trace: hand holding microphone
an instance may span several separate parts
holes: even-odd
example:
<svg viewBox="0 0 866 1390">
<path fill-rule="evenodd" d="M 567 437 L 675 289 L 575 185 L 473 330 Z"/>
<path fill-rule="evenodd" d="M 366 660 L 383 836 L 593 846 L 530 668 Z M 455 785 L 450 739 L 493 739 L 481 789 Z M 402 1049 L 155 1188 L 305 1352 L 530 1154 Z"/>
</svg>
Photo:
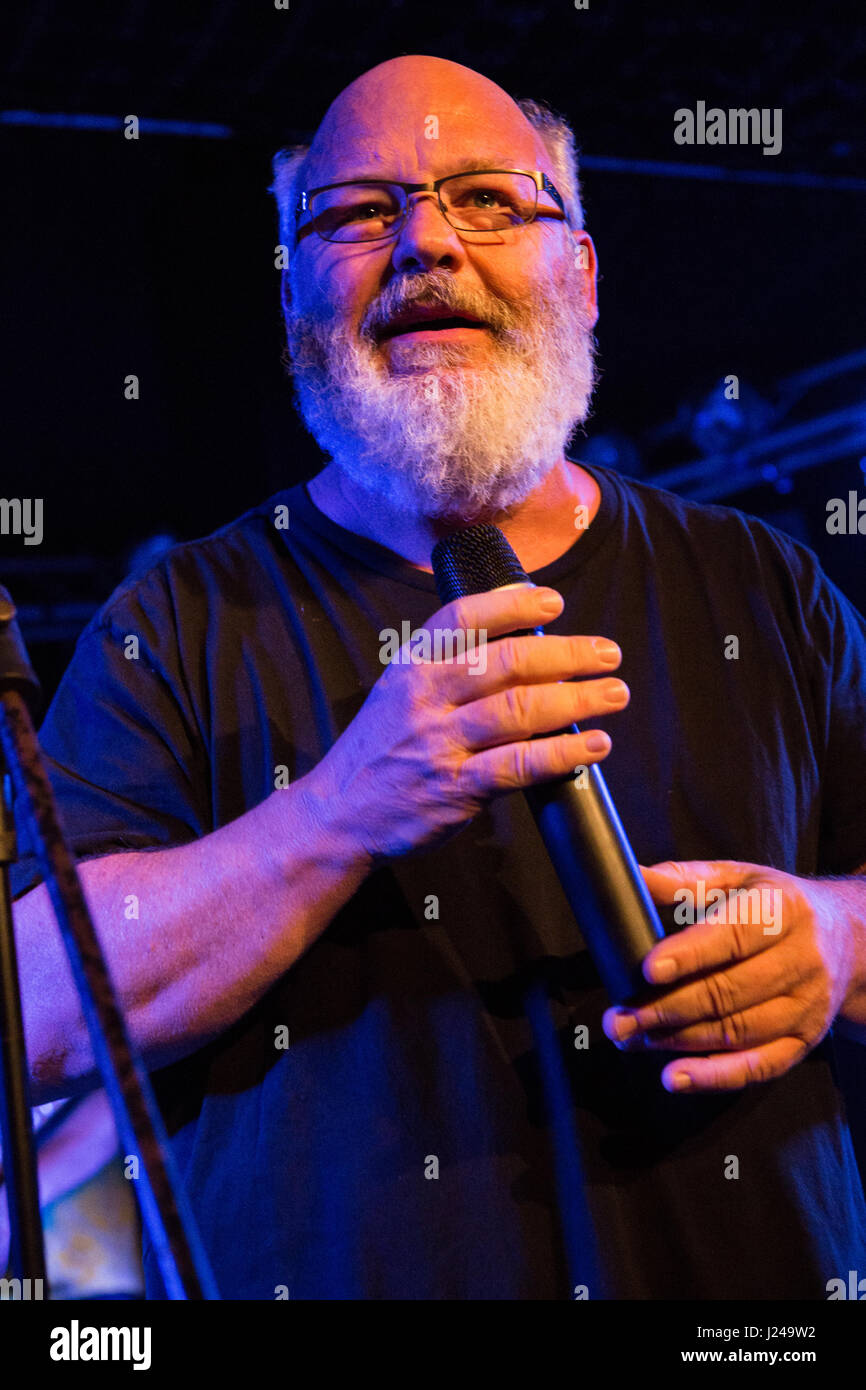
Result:
<svg viewBox="0 0 866 1390">
<path fill-rule="evenodd" d="M 610 738 L 599 730 L 582 733 L 574 722 L 608 714 L 628 704 L 628 687 L 611 676 L 621 657 L 615 645 L 591 636 L 532 636 L 562 611 L 561 596 L 532 585 L 500 530 L 494 527 L 472 527 L 446 538 L 434 549 L 434 569 L 446 604 L 422 626 L 426 634 L 486 634 L 484 666 L 461 660 L 389 661 L 360 710 L 323 759 L 302 779 L 309 810 L 336 854 L 368 870 L 392 858 L 444 843 L 498 794 L 524 790 L 583 937 L 614 1004 L 624 1002 L 649 989 L 639 969 L 643 958 L 664 932 L 596 764 L 610 752 Z M 574 767 L 587 769 L 586 786 L 574 782 Z"/>
<path fill-rule="evenodd" d="M 526 795 L 541 835 L 589 951 L 613 1003 L 624 1003 L 650 991 L 640 969 L 643 959 L 665 933 L 599 768 L 587 765 L 583 782 L 571 777 L 526 789 Z M 445 601 L 490 589 L 511 589 L 532 584 L 503 533 L 493 526 L 478 524 L 444 538 L 434 549 L 432 561 L 440 595 Z M 578 734 L 577 724 L 571 723 L 570 732 Z"/>
<path fill-rule="evenodd" d="M 628 689 L 612 676 L 620 659 L 617 647 L 609 658 L 593 636 L 510 636 L 553 620 L 562 610 L 562 598 L 553 591 L 524 585 L 459 597 L 434 613 L 418 632 L 487 634 L 483 667 L 462 661 L 388 662 L 362 706 L 322 760 L 302 779 L 312 815 L 337 854 L 369 869 L 392 858 L 443 843 L 462 828 L 491 798 L 572 774 L 575 765 L 591 765 L 608 755 L 611 740 L 599 730 L 576 734 L 570 721 L 591 719 L 628 704 Z"/>
</svg>

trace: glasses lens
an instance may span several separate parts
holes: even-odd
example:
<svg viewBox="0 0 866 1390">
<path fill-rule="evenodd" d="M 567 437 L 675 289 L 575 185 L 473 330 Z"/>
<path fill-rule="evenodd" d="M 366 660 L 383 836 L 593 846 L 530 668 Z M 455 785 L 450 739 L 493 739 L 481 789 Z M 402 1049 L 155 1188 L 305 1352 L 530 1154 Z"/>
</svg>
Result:
<svg viewBox="0 0 866 1390">
<path fill-rule="evenodd" d="M 310 204 L 312 226 L 325 240 L 337 242 L 356 242 L 376 239 L 387 236 L 392 226 L 400 216 L 403 204 L 402 191 L 387 184 L 350 184 L 344 186 L 325 189 L 313 195 Z"/>
<path fill-rule="evenodd" d="M 517 173 L 481 172 L 453 176 L 442 183 L 440 192 L 449 222 L 457 229 L 483 231 L 519 225 L 532 220 L 536 212 L 537 189 L 534 181 L 529 175 Z"/>
</svg>

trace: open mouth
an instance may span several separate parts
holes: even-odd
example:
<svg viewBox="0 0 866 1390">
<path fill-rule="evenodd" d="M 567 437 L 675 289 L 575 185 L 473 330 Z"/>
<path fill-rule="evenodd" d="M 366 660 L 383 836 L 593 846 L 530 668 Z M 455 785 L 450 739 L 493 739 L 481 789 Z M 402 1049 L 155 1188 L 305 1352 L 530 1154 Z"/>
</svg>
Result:
<svg viewBox="0 0 866 1390">
<path fill-rule="evenodd" d="M 422 333 L 444 333 L 456 331 L 472 330 L 476 331 L 486 329 L 486 324 L 469 316 L 415 311 L 392 322 L 383 329 L 379 336 L 381 341 L 386 341 L 396 337 Z"/>
</svg>

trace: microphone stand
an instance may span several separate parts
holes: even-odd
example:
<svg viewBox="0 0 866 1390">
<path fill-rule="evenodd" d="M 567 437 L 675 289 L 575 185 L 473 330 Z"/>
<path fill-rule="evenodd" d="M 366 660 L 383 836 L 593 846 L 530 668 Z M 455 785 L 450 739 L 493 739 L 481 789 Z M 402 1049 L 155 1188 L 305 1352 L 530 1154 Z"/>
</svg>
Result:
<svg viewBox="0 0 866 1390">
<path fill-rule="evenodd" d="M 169 1300 L 220 1298 L 191 1211 L 186 1200 L 147 1074 L 130 1038 L 94 928 L 73 857 L 64 839 L 52 787 L 43 764 L 28 705 L 35 709 L 42 694 L 15 621 L 16 609 L 6 589 L 0 584 L 0 773 L 7 769 L 28 822 L 78 991 L 94 1054 L 111 1106 L 124 1154 L 141 1158 L 136 1190 L 144 1226 L 149 1233 Z M 16 1278 L 44 1278 L 44 1253 L 34 1157 L 19 982 L 13 932 L 8 865 L 17 858 L 13 818 L 3 796 L 0 816 L 0 1030 L 2 1034 L 2 1090 L 0 1108 L 9 1209 L 11 1263 Z"/>
<path fill-rule="evenodd" d="M 17 860 L 15 826 L 11 803 L 11 783 L 6 771 L 3 750 L 0 746 L 0 925 L 0 1132 L 3 1148 L 3 1175 L 6 1187 L 10 1233 L 10 1261 L 14 1276 L 38 1281 L 37 1288 L 41 1289 L 45 1274 L 45 1262 L 34 1151 L 16 954 L 12 918 L 8 866 Z"/>
</svg>

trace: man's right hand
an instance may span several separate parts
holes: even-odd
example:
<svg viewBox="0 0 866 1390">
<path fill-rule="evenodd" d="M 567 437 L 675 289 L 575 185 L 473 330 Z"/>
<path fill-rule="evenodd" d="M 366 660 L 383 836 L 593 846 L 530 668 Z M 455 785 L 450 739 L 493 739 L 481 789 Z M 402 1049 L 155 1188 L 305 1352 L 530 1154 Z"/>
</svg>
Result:
<svg viewBox="0 0 866 1390">
<path fill-rule="evenodd" d="M 552 621 L 562 610 L 562 599 L 554 590 L 525 586 L 462 597 L 435 612 L 423 627 L 435 637 L 436 629 L 486 632 L 489 641 L 484 670 L 469 644 L 470 659 L 388 664 L 359 712 L 320 763 L 300 782 L 322 829 L 353 845 L 367 865 L 444 842 L 496 795 L 559 778 L 607 756 L 611 739 L 600 731 L 555 733 L 570 725 L 626 707 L 629 687 L 610 676 L 622 659 L 618 648 L 606 639 L 586 636 L 504 636 Z M 603 646 L 615 650 L 604 660 Z"/>
</svg>

